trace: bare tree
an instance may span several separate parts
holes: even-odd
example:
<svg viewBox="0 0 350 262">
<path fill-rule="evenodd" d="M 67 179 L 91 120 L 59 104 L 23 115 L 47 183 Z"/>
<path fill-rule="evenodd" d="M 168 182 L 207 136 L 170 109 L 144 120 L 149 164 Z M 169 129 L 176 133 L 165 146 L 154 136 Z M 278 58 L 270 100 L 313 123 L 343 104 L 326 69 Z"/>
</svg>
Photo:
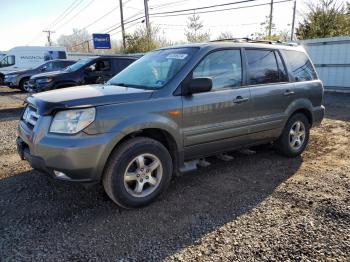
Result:
<svg viewBox="0 0 350 262">
<path fill-rule="evenodd" d="M 73 29 L 73 34 L 69 35 L 62 35 L 57 39 L 57 43 L 58 45 L 66 47 L 67 50 L 71 52 L 89 52 L 92 48 L 90 40 L 91 40 L 91 37 L 87 30 L 85 30 Z"/>
<path fill-rule="evenodd" d="M 208 41 L 210 38 L 210 33 L 208 32 L 203 32 L 203 24 L 200 20 L 200 16 L 194 13 L 193 15 L 188 17 L 187 25 L 187 29 L 185 29 L 185 35 L 187 39 L 188 42 L 201 42 Z"/>
</svg>

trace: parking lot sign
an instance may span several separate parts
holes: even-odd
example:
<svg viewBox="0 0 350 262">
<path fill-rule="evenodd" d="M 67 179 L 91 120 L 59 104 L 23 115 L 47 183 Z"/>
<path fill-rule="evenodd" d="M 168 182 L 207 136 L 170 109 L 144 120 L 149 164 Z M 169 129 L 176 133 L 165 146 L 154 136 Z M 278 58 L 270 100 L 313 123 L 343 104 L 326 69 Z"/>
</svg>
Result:
<svg viewBox="0 0 350 262">
<path fill-rule="evenodd" d="M 93 44 L 95 49 L 111 49 L 110 35 L 108 34 L 93 34 Z"/>
</svg>

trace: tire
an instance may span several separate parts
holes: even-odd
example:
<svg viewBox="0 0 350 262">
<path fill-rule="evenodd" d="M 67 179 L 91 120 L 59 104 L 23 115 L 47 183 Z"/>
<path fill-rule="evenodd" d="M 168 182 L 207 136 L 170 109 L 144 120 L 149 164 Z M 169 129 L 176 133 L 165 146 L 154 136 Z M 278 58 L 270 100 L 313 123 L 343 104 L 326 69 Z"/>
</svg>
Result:
<svg viewBox="0 0 350 262">
<path fill-rule="evenodd" d="M 295 113 L 297 114 L 292 115 L 287 122 L 281 135 L 274 145 L 276 150 L 281 154 L 287 157 L 295 157 L 300 155 L 305 149 L 307 145 L 309 140 L 310 124 L 307 118 L 304 114 L 300 113 Z M 300 124 L 300 128 L 297 132 L 298 122 Z M 293 139 L 297 137 L 300 139 Z M 292 130 L 293 127 L 293 132 Z"/>
<path fill-rule="evenodd" d="M 166 190 L 170 183 L 172 175 L 172 159 L 167 149 L 162 144 L 155 140 L 143 137 L 137 137 L 126 141 L 115 149 L 112 153 L 107 163 L 102 180 L 104 188 L 108 196 L 118 205 L 125 208 L 135 208 L 147 205 L 154 201 L 158 196 Z M 156 166 L 157 160 L 159 163 L 159 167 L 152 171 Z M 142 161 L 145 165 L 142 170 Z M 127 173 L 131 174 L 128 176 L 124 175 Z M 144 161 L 141 160 L 143 156 Z M 154 164 L 153 168 L 151 164 Z"/>
<path fill-rule="evenodd" d="M 19 89 L 24 92 L 28 92 L 24 89 L 24 86 L 25 82 L 29 80 L 29 78 L 24 78 L 20 80 L 19 85 Z"/>
</svg>

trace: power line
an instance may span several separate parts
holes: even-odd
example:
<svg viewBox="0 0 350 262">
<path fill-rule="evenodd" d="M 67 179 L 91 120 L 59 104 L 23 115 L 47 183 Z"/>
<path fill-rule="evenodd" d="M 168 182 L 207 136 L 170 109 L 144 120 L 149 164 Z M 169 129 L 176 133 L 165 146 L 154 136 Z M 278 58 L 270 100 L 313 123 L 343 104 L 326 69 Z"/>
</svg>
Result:
<svg viewBox="0 0 350 262">
<path fill-rule="evenodd" d="M 77 7 L 80 5 L 83 0 L 75 0 L 55 19 L 47 26 L 45 27 L 46 29 L 47 30 L 55 24 L 60 18 L 61 20 L 63 19 Z M 28 42 L 28 44 L 32 43 L 35 40 L 41 36 L 42 32 L 42 31 L 40 32 Z"/>
<path fill-rule="evenodd" d="M 75 0 L 72 4 L 67 7 L 58 17 L 47 26 L 47 28 L 49 28 L 51 27 L 60 20 L 62 20 L 70 13 L 81 4 L 83 0 Z"/>
<path fill-rule="evenodd" d="M 258 0 L 242 0 L 244 1 L 233 2 L 221 4 L 219 4 L 208 6 L 194 8 L 178 10 L 168 11 L 164 12 L 154 13 L 151 15 L 166 14 L 179 13 L 189 11 L 194 11 L 211 8 L 226 6 L 230 5 L 234 5 L 243 3 L 254 2 Z"/>
<path fill-rule="evenodd" d="M 79 32 L 83 30 L 88 28 L 94 24 L 95 24 L 107 16 L 119 8 L 117 7 L 114 8 L 108 12 L 104 14 L 100 17 L 94 21 L 89 24 L 78 31 Z"/>
<path fill-rule="evenodd" d="M 107 31 L 106 33 L 109 33 L 116 30 L 121 27 L 120 23 L 119 25 L 116 24 L 113 28 Z M 144 16 L 139 17 L 137 18 L 124 23 L 124 25 L 137 21 L 144 18 Z M 75 47 L 83 44 L 94 39 L 90 38 L 89 40 L 82 41 L 82 42 L 71 47 Z"/>
<path fill-rule="evenodd" d="M 150 14 L 149 15 L 153 17 L 164 17 L 175 16 L 190 15 L 194 13 L 190 12 L 192 13 L 181 13 L 179 12 L 184 12 L 196 10 L 201 9 L 199 10 L 205 9 L 222 6 L 224 6 L 243 3 L 258 1 L 256 0 L 245 0 L 239 2 L 229 3 L 217 5 L 208 6 L 196 8 L 177 10 L 171 11 L 161 12 Z M 219 12 L 224 11 L 241 9 L 260 6 L 270 5 L 270 3 L 263 3 L 259 4 L 251 5 L 246 6 L 234 7 L 216 10 L 211 10 L 196 12 L 196 14 L 210 13 L 215 12 Z M 106 33 L 109 33 L 116 30 L 122 26 L 117 24 L 110 27 L 109 28 Z M 139 20 L 144 18 L 146 16 L 142 16 L 125 23 L 123 24 L 128 24 Z M 293 1 L 294 0 L 282 0 L 274 2 L 274 4 L 276 4 Z M 82 42 L 72 47 L 78 46 L 86 42 L 86 41 L 90 41 L 93 39 L 91 39 Z M 173 13 L 177 13 L 178 14 L 173 14 Z"/>
<path fill-rule="evenodd" d="M 81 13 L 89 7 L 95 0 L 91 0 L 90 2 L 77 12 L 77 13 L 64 23 L 60 25 L 60 26 L 56 28 L 56 31 L 63 27 L 74 19 Z"/>
<path fill-rule="evenodd" d="M 258 4 L 246 6 L 237 7 L 221 9 L 217 10 L 212 10 L 196 12 L 196 14 L 202 14 L 216 12 L 233 10 L 254 7 L 269 5 L 271 4 L 269 3 L 261 3 L 263 4 Z M 150 14 L 150 16 L 155 17 L 165 17 L 176 16 L 191 15 L 194 13 L 192 12 L 188 13 L 172 14 L 162 15 L 158 15 Z M 294 0 L 280 0 L 282 1 L 277 1 L 273 3 L 276 4 L 283 3 L 286 2 L 290 2 Z M 252 0 L 255 1 L 257 0 Z"/>
</svg>

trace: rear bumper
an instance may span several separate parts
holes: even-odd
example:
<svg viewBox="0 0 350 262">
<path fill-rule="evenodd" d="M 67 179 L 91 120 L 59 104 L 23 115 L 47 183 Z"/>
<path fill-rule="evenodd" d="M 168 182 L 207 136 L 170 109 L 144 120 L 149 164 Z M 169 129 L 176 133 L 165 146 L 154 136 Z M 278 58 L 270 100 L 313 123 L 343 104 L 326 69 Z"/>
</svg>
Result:
<svg viewBox="0 0 350 262">
<path fill-rule="evenodd" d="M 313 122 L 313 126 L 317 126 L 320 125 L 324 117 L 325 113 L 325 108 L 322 104 L 320 107 L 317 107 L 313 109 L 312 115 L 313 119 L 312 118 Z"/>
</svg>

